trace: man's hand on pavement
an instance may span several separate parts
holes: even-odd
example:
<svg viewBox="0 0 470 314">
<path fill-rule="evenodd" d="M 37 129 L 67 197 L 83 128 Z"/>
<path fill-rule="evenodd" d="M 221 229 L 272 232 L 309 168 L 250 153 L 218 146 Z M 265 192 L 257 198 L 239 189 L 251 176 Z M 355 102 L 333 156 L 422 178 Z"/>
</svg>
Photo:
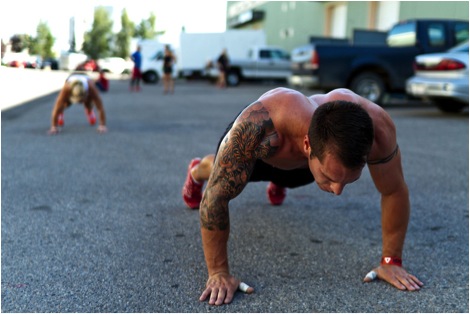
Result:
<svg viewBox="0 0 470 314">
<path fill-rule="evenodd" d="M 101 133 L 106 133 L 107 131 L 107 127 L 104 125 L 99 125 L 97 129 L 98 132 Z"/>
<path fill-rule="evenodd" d="M 410 274 L 403 268 L 399 266 L 393 265 L 383 265 L 378 267 L 371 272 L 364 278 L 364 282 L 370 282 L 374 280 L 375 276 L 370 273 L 374 272 L 377 278 L 384 280 L 401 290 L 407 290 L 412 291 L 419 290 L 424 284 L 415 276 Z"/>
<path fill-rule="evenodd" d="M 214 305 L 218 305 L 227 304 L 231 302 L 235 293 L 239 287 L 241 281 L 227 273 L 218 273 L 209 277 L 205 289 L 200 297 L 199 301 L 205 301 L 209 296 L 209 304 Z M 255 291 L 252 287 L 248 287 L 245 293 L 251 293 Z"/>
<path fill-rule="evenodd" d="M 51 135 L 55 135 L 59 134 L 60 130 L 58 127 L 53 126 L 48 130 L 48 134 Z"/>
</svg>

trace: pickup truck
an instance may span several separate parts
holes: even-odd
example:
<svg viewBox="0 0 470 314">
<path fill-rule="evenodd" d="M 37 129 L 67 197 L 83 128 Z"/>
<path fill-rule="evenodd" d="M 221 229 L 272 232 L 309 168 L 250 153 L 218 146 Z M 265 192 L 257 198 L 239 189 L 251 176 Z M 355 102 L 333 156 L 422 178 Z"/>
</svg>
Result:
<svg viewBox="0 0 470 314">
<path fill-rule="evenodd" d="M 378 104 L 382 104 L 387 93 L 399 92 L 404 94 L 406 87 L 406 80 L 414 74 L 413 67 L 415 56 L 420 54 L 444 51 L 468 39 L 468 21 L 437 19 L 415 19 L 401 22 L 392 27 L 388 33 L 385 44 L 377 44 L 371 43 L 367 45 L 310 43 L 310 45 L 299 47 L 292 51 L 292 72 L 288 82 L 293 86 L 303 86 L 326 91 L 342 87 L 348 88 L 360 95 Z"/>
<path fill-rule="evenodd" d="M 229 54 L 229 69 L 226 77 L 226 81 L 229 86 L 237 86 L 243 80 L 261 80 L 270 79 L 287 81 L 291 73 L 291 68 L 290 57 L 287 51 L 276 47 L 264 46 L 266 47 L 253 47 L 248 50 L 247 57 L 246 59 L 231 59 Z M 207 74 L 211 80 L 218 77 L 217 60 L 215 59 L 208 65 Z"/>
</svg>

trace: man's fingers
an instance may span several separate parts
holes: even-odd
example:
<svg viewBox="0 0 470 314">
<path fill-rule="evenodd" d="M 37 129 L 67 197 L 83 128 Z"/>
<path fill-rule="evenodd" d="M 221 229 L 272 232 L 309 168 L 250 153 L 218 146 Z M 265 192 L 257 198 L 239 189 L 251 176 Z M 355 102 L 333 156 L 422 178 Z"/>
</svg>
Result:
<svg viewBox="0 0 470 314">
<path fill-rule="evenodd" d="M 409 277 L 402 278 L 399 280 L 401 283 L 405 288 L 406 289 L 410 291 L 420 290 L 420 285 L 416 282 L 415 281 L 412 275 L 407 276 Z"/>
<path fill-rule="evenodd" d="M 101 133 L 106 133 L 107 131 L 107 127 L 105 126 L 100 125 L 97 129 L 98 132 Z"/>
<path fill-rule="evenodd" d="M 59 129 L 57 128 L 51 128 L 48 130 L 48 134 L 51 135 L 57 135 L 59 133 Z"/>
<path fill-rule="evenodd" d="M 238 289 L 243 292 L 249 294 L 253 293 L 254 292 L 254 288 L 250 287 L 250 286 L 243 282 L 240 282 Z"/>
<path fill-rule="evenodd" d="M 205 301 L 209 297 L 208 303 L 211 305 L 218 305 L 229 304 L 232 300 L 238 288 L 245 293 L 250 293 L 254 292 L 254 289 L 246 284 L 241 282 L 233 276 L 228 276 L 229 278 L 224 277 L 215 275 L 209 279 L 204 290 L 199 299 L 199 301 Z"/>
<path fill-rule="evenodd" d="M 209 303 L 209 304 L 214 305 L 214 304 L 218 306 L 223 304 L 226 303 L 230 303 L 232 298 L 226 289 L 220 288 L 222 289 L 214 289 L 211 295 L 211 297 Z"/>
<path fill-rule="evenodd" d="M 410 274 L 410 278 L 419 286 L 420 286 L 420 287 L 424 285 L 424 283 L 419 280 L 416 276 Z"/>
<path fill-rule="evenodd" d="M 209 295 L 210 295 L 211 291 L 211 289 L 207 288 L 206 288 L 201 295 L 199 299 L 201 301 L 202 301 L 206 300 Z"/>
<path fill-rule="evenodd" d="M 371 271 L 364 277 L 363 281 L 366 282 L 370 282 L 376 279 L 377 277 L 377 273 L 373 270 Z"/>
</svg>

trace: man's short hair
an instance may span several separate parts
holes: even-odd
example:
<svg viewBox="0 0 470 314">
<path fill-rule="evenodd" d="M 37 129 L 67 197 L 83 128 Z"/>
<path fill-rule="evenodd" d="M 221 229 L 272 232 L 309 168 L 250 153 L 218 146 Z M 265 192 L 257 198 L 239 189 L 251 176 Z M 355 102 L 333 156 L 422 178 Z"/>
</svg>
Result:
<svg viewBox="0 0 470 314">
<path fill-rule="evenodd" d="M 341 163 L 349 169 L 360 169 L 366 164 L 367 158 L 372 146 L 374 135 L 373 125 L 372 120 L 369 115 L 360 105 L 347 101 L 337 100 L 320 105 L 314 112 L 310 125 L 308 133 L 311 150 L 310 158 L 317 157 L 322 163 L 326 153 L 330 153 L 338 157 Z"/>
</svg>

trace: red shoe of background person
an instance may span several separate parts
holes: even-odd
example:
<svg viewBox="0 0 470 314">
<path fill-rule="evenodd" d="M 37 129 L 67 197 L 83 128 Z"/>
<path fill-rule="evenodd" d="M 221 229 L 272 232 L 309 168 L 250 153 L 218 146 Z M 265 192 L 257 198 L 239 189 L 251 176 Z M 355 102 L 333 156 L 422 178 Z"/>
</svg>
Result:
<svg viewBox="0 0 470 314">
<path fill-rule="evenodd" d="M 86 114 L 90 125 L 95 125 L 96 121 L 96 117 L 93 110 L 88 111 L 88 109 L 85 109 L 85 112 Z"/>
<path fill-rule="evenodd" d="M 58 126 L 63 126 L 64 124 L 64 116 L 63 114 L 59 114 L 58 119 Z"/>
</svg>

